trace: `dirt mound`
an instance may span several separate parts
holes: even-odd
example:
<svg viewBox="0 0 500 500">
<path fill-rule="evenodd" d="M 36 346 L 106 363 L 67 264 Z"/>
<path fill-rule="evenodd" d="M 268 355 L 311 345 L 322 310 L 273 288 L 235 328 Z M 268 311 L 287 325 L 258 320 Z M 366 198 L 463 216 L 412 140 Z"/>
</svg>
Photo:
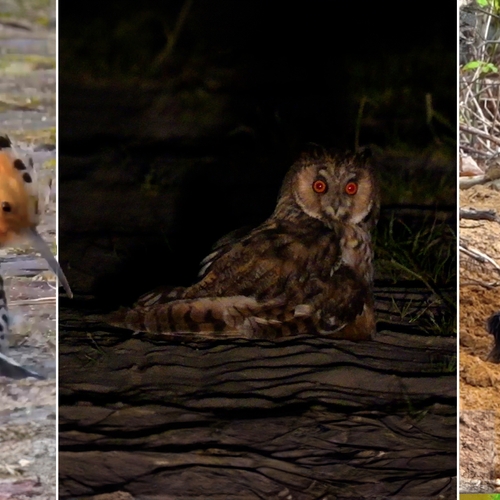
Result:
<svg viewBox="0 0 500 500">
<path fill-rule="evenodd" d="M 496 433 L 496 456 L 490 470 L 494 483 L 500 484 L 500 414 L 500 365 L 485 361 L 493 345 L 493 339 L 485 329 L 486 320 L 493 313 L 500 310 L 500 274 L 490 263 L 480 263 L 460 251 L 460 410 L 494 410 Z M 462 245 L 486 254 L 500 265 L 500 223 L 496 221 L 460 219 L 460 240 Z M 481 185 L 460 192 L 460 208 L 473 208 L 477 210 L 495 210 L 500 217 L 500 193 L 493 186 Z M 481 462 L 481 458 L 485 451 L 479 444 L 466 450 L 464 445 L 467 440 L 467 431 L 461 424 L 461 476 L 465 479 L 471 479 L 469 472 L 470 461 Z M 482 412 L 467 412 L 469 420 Z M 485 468 L 489 465 L 483 462 Z"/>
</svg>

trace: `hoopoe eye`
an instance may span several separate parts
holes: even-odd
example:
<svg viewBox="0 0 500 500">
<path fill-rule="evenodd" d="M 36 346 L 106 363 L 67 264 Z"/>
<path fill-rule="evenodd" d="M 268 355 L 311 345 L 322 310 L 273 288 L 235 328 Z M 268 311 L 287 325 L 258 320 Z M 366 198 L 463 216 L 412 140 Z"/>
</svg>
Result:
<svg viewBox="0 0 500 500">
<path fill-rule="evenodd" d="M 313 189 L 316 193 L 323 194 L 327 192 L 328 187 L 326 182 L 320 179 L 319 179 L 315 181 L 314 180 L 313 186 L 312 184 Z"/>
<path fill-rule="evenodd" d="M 11 207 L 10 203 L 6 202 L 2 202 L 1 207 L 3 212 L 7 212 L 7 213 L 12 211 L 12 207 Z"/>
<path fill-rule="evenodd" d="M 358 184 L 355 182 L 350 182 L 346 184 L 345 188 L 345 192 L 350 195 L 353 195 L 357 193 L 358 189 Z"/>
</svg>

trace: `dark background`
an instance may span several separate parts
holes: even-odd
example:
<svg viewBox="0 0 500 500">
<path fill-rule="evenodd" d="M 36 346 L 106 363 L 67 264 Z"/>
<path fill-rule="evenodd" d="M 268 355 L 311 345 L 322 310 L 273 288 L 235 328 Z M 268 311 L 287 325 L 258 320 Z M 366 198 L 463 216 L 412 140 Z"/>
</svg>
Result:
<svg viewBox="0 0 500 500">
<path fill-rule="evenodd" d="M 195 279 L 199 262 L 221 235 L 240 226 L 259 223 L 271 214 L 282 177 L 304 143 L 313 142 L 343 150 L 363 146 L 372 146 L 381 181 L 384 209 L 411 207 L 424 212 L 446 210 L 449 224 L 455 225 L 456 128 L 456 1 L 404 5 L 400 2 L 286 2 L 240 1 L 100 2 L 90 0 L 82 10 L 67 2 L 59 4 L 59 42 L 60 256 L 75 292 L 90 293 L 114 305 L 132 300 L 157 284 L 187 285 Z M 181 11 L 185 14 L 183 25 L 175 32 Z"/>
</svg>

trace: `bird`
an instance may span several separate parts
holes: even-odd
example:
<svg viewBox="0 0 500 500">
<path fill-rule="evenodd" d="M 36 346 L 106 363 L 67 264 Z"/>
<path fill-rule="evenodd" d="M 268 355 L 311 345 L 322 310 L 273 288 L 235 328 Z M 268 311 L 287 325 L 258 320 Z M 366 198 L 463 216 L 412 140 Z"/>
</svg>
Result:
<svg viewBox="0 0 500 500">
<path fill-rule="evenodd" d="M 9 137 L 0 135 L 0 247 L 4 248 L 25 241 L 30 242 L 47 262 L 58 278 L 69 297 L 73 296 L 70 286 L 60 266 L 46 243 L 37 231 L 41 213 L 40 200 L 36 175 L 32 159 L 25 162 L 19 158 Z M 10 318 L 3 279 L 0 274 L 0 353 L 6 355 L 8 351 L 8 338 L 10 334 Z"/>
<path fill-rule="evenodd" d="M 121 308 L 106 317 L 107 324 L 135 331 L 177 337 L 189 336 L 195 339 L 243 338 L 272 340 L 310 333 L 351 340 L 368 340 L 375 334 L 375 321 L 373 291 L 373 251 L 371 233 L 377 222 L 379 210 L 379 192 L 374 169 L 367 152 L 337 153 L 316 145 L 301 154 L 285 175 L 273 214 L 258 227 L 246 232 L 233 232 L 219 240 L 202 263 L 198 282 L 188 287 L 161 287 L 144 295 L 130 308 Z"/>
<path fill-rule="evenodd" d="M 492 349 L 487 358 L 487 360 L 496 363 L 500 363 L 500 310 L 489 317 L 486 323 L 486 328 L 489 333 L 494 336 L 494 345 Z"/>
</svg>

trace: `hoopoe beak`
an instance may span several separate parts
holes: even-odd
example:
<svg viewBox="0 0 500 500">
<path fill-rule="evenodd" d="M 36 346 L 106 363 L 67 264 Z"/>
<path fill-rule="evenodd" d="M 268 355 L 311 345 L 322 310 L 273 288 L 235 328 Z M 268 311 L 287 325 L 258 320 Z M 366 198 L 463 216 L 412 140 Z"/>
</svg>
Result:
<svg viewBox="0 0 500 500">
<path fill-rule="evenodd" d="M 35 228 L 29 228 L 26 232 L 26 234 L 36 251 L 38 251 L 47 262 L 52 270 L 56 275 L 59 281 L 59 284 L 62 285 L 69 298 L 73 298 L 73 293 L 65 276 L 58 262 L 55 258 L 47 244 L 39 234 Z"/>
</svg>

